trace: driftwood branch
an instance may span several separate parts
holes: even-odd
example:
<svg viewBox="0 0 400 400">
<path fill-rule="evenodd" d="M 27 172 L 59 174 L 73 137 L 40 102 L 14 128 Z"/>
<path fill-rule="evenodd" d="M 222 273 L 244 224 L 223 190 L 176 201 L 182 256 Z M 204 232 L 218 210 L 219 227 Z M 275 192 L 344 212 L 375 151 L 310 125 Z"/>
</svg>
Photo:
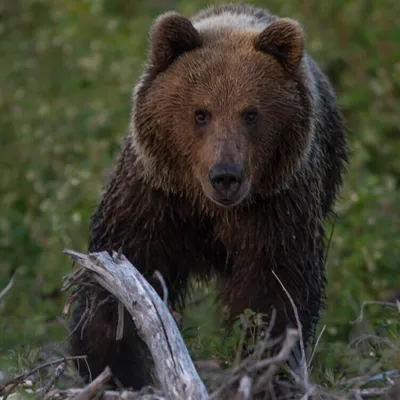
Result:
<svg viewBox="0 0 400 400">
<path fill-rule="evenodd" d="M 158 394 L 155 390 L 153 394 L 151 391 L 148 392 L 145 390 L 139 392 L 127 391 L 122 391 L 106 390 L 101 393 L 101 400 L 167 400 L 162 394 Z M 54 392 L 50 392 L 47 398 L 49 399 L 53 398 L 59 400 L 76 400 L 78 395 L 79 396 L 87 389 L 71 388 L 72 389 L 60 390 L 55 390 Z M 95 398 L 91 397 L 91 400 Z"/>
<path fill-rule="evenodd" d="M 65 250 L 66 254 L 70 255 L 75 262 L 85 268 L 91 279 L 112 294 L 121 302 L 132 317 L 139 334 L 148 347 L 154 360 L 157 377 L 166 398 L 171 399 L 190 399 L 197 400 L 208 399 L 206 388 L 198 375 L 176 324 L 170 312 L 153 288 L 139 272 L 132 265 L 124 255 L 115 253 L 111 256 L 107 252 L 84 254 L 69 250 Z"/>
<path fill-rule="evenodd" d="M 96 400 L 98 399 L 109 400 L 167 400 L 164 396 L 155 389 L 150 387 L 146 387 L 139 391 L 119 391 L 107 390 L 107 384 L 112 376 L 112 373 L 109 367 L 106 367 L 104 371 L 99 375 L 88 385 L 84 388 L 72 388 L 64 390 L 55 389 L 47 395 L 47 399 L 68 400 Z"/>
</svg>

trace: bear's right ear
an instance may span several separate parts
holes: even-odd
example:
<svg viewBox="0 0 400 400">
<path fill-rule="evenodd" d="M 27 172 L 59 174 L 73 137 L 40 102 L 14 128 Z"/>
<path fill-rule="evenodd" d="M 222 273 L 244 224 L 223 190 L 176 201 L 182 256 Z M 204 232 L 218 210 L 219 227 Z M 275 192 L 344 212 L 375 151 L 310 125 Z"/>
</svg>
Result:
<svg viewBox="0 0 400 400">
<path fill-rule="evenodd" d="M 168 12 L 158 17 L 151 30 L 150 39 L 150 52 L 149 56 L 152 67 L 155 68 L 157 73 L 166 70 L 174 60 L 184 53 L 201 46 L 201 38 L 199 33 L 194 27 L 190 20 L 175 12 Z"/>
</svg>

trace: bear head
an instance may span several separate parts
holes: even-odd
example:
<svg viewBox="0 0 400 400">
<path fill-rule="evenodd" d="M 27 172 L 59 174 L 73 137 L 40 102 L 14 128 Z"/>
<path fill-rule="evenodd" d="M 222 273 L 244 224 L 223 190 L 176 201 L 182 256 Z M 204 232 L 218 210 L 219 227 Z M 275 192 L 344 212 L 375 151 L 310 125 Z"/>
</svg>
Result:
<svg viewBox="0 0 400 400">
<path fill-rule="evenodd" d="M 313 110 L 309 68 L 305 62 L 303 30 L 293 19 L 277 18 L 262 28 L 252 27 L 221 26 L 216 23 L 196 23 L 175 12 L 168 12 L 158 18 L 151 29 L 148 59 L 143 75 L 135 88 L 131 130 L 133 146 L 143 178 L 156 188 L 228 207 L 252 201 L 257 195 L 268 196 L 285 188 L 304 163 L 312 140 Z"/>
</svg>

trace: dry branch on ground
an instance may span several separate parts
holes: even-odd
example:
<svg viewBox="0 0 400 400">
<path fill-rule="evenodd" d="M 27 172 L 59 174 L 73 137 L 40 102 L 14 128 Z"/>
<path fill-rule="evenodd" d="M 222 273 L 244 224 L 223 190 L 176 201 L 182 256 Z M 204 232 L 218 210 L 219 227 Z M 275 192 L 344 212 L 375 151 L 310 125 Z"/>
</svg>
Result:
<svg viewBox="0 0 400 400">
<path fill-rule="evenodd" d="M 205 386 L 199 377 L 175 322 L 165 303 L 160 298 L 153 288 L 147 281 L 129 262 L 124 255 L 115 253 L 112 256 L 105 252 L 86 255 L 67 250 L 66 253 L 71 256 L 73 260 L 91 272 L 90 279 L 100 285 L 119 300 L 133 318 L 139 335 L 148 347 L 154 360 L 156 375 L 161 387 L 167 398 L 174 399 L 187 399 L 200 400 L 207 399 L 208 395 Z M 73 277 L 70 277 L 65 288 L 75 283 Z"/>
</svg>

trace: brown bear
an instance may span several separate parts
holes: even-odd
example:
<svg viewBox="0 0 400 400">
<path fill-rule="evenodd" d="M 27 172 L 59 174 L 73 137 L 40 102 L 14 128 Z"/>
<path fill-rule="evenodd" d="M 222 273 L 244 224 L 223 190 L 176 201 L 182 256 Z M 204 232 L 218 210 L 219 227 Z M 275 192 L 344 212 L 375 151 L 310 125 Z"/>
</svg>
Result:
<svg viewBox="0 0 400 400">
<path fill-rule="evenodd" d="M 301 25 L 292 19 L 275 17 L 266 10 L 246 5 L 212 6 L 189 19 L 174 12 L 163 13 L 155 22 L 151 31 L 148 61 L 133 94 L 133 107 L 130 129 L 99 205 L 92 218 L 89 252 L 121 250 L 161 294 L 153 275 L 154 270 L 159 270 L 166 281 L 171 307 L 178 310 L 183 307 L 189 279 L 193 277 L 206 281 L 213 277 L 217 280 L 221 298 L 228 307 L 231 321 L 247 308 L 269 315 L 273 308 L 277 311 L 273 333 L 277 335 L 296 323 L 293 307 L 273 272 L 277 275 L 296 305 L 306 343 L 312 335 L 324 302 L 325 274 L 325 239 L 324 222 L 332 209 L 343 176 L 347 153 L 344 124 L 330 83 L 304 48 L 304 35 Z M 96 300 L 102 302 L 93 317 L 74 330 L 70 342 L 72 355 L 87 355 L 87 361 L 79 364 L 80 374 L 86 379 L 95 377 L 108 365 L 123 386 L 137 389 L 152 382 L 148 349 L 137 335 L 132 321 L 126 316 L 123 338 L 116 342 L 117 306 L 115 299 L 103 293 Z M 73 312 L 71 329 L 79 323 L 93 288 L 80 292 L 78 305 Z"/>
</svg>

